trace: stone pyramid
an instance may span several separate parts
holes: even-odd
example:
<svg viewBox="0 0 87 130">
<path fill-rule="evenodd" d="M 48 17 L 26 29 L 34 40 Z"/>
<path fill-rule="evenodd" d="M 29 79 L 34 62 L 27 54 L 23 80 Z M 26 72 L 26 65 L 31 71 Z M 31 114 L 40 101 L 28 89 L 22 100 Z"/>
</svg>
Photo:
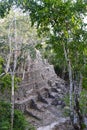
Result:
<svg viewBox="0 0 87 130">
<path fill-rule="evenodd" d="M 64 117 L 62 117 L 61 109 L 64 105 L 63 98 L 64 96 L 67 92 L 67 85 L 65 81 L 56 75 L 53 65 L 51 65 L 46 61 L 48 60 L 42 59 L 42 58 L 39 51 L 37 51 L 36 53 L 36 57 L 33 61 L 30 57 L 30 60 L 28 64 L 27 65 L 29 69 L 25 71 L 25 75 L 23 80 L 19 86 L 18 90 L 15 93 L 15 108 L 20 109 L 26 116 L 28 121 L 34 125 L 38 128 L 38 127 L 50 124 L 55 121 L 61 120 L 59 119 Z"/>
</svg>

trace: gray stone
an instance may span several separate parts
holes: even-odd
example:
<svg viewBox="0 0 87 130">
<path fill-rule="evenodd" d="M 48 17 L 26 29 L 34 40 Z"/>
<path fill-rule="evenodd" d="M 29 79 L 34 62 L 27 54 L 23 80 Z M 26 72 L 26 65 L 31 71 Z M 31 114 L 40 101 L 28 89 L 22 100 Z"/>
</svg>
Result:
<svg viewBox="0 0 87 130">
<path fill-rule="evenodd" d="M 56 75 L 52 64 L 51 66 L 46 60 L 44 61 L 39 53 L 38 53 L 35 60 L 30 60 L 30 65 L 27 66 L 30 66 L 29 72 L 25 71 L 25 75 L 23 81 L 21 82 L 19 87 L 17 91 L 16 89 L 15 96 L 15 108 L 19 109 L 23 112 L 26 113 L 28 119 L 26 119 L 30 121 L 29 122 L 38 127 L 43 126 L 50 124 L 55 121 L 58 121 L 59 119 L 58 115 L 59 116 L 62 115 L 62 111 L 61 110 L 63 103 L 62 99 L 67 92 L 66 85 L 65 86 L 65 81 L 61 79 L 61 78 Z M 60 109 L 57 107 L 59 104 L 60 108 Z M 21 73 L 20 75 L 22 75 Z"/>
</svg>

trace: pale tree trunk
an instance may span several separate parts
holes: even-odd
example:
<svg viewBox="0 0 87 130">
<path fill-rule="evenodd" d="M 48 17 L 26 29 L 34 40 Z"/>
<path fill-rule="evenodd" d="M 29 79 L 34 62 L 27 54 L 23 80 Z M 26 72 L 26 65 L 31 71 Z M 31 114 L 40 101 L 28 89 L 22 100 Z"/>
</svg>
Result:
<svg viewBox="0 0 87 130">
<path fill-rule="evenodd" d="M 15 72 L 17 64 L 17 40 L 16 42 L 17 38 L 16 23 L 16 16 L 14 20 L 15 20 L 15 47 L 13 51 L 13 68 L 12 72 L 13 70 L 12 75 L 12 88 L 11 101 L 12 106 L 11 115 L 11 130 L 13 130 L 14 120 L 14 84 Z"/>
<path fill-rule="evenodd" d="M 11 130 L 13 130 L 13 123 L 14 119 L 13 121 L 14 118 L 14 69 L 10 71 L 13 71 L 13 72 L 11 72 L 12 81 L 12 85 L 11 96 L 11 104 L 12 108 L 11 115 Z M 8 33 L 9 45 L 10 53 L 9 53 L 6 67 L 5 71 L 7 74 L 10 68 L 10 64 L 12 55 L 12 51 L 11 38 L 11 32 L 10 31 L 11 27 L 11 23 L 9 26 L 9 35 Z M 14 63 L 13 62 L 13 64 L 14 64 Z"/>
<path fill-rule="evenodd" d="M 11 48 L 12 50 L 11 43 L 11 38 L 10 34 L 11 34 L 10 30 L 11 26 L 10 28 L 11 25 L 9 25 L 9 33 L 8 34 L 9 44 L 10 54 L 9 52 L 7 63 L 5 72 L 7 73 L 10 67 L 10 62 L 12 53 Z"/>
<path fill-rule="evenodd" d="M 73 111 L 72 100 L 73 102 L 72 97 L 73 89 L 73 85 L 72 74 L 71 63 L 69 59 L 68 68 L 69 74 L 70 86 L 70 105 L 71 117 L 73 113 L 72 114 Z"/>
<path fill-rule="evenodd" d="M 11 97 L 11 104 L 12 108 L 11 113 L 11 130 L 13 130 L 13 126 L 14 112 L 14 78 L 15 74 L 14 76 L 15 64 L 16 66 L 15 61 L 13 57 L 13 68 L 12 69 L 14 70 L 11 70 L 10 65 L 11 60 L 13 53 L 12 54 L 12 49 L 11 36 L 11 25 L 13 24 L 13 20 L 11 24 L 10 22 L 9 28 L 8 37 L 9 41 L 9 45 L 10 53 L 9 53 L 6 67 L 5 71 L 7 74 L 9 70 L 9 68 L 11 72 L 10 72 L 12 79 L 12 84 Z"/>
<path fill-rule="evenodd" d="M 72 100 L 73 96 L 72 98 L 73 87 L 73 84 L 72 71 L 71 63 L 69 58 L 68 57 L 69 50 L 67 53 L 67 51 L 64 44 L 63 45 L 64 53 L 65 57 L 68 67 L 69 76 L 70 88 L 69 92 L 70 100 L 70 115 L 72 119 L 73 117 L 72 118 L 73 114 L 73 109 Z"/>
<path fill-rule="evenodd" d="M 13 124 L 14 120 L 14 73 L 13 71 L 11 77 L 12 75 L 12 90 L 11 95 L 12 93 L 11 98 L 11 103 L 12 107 L 11 114 L 11 130 L 13 130 L 13 126 L 14 122 Z"/>
<path fill-rule="evenodd" d="M 79 95 L 77 91 L 75 94 L 75 104 L 74 107 L 76 116 L 77 115 L 76 119 L 78 119 L 77 122 L 75 122 L 73 126 L 75 127 L 73 128 L 77 128 L 74 130 L 84 130 L 83 124 L 84 126 L 84 120 L 83 115 L 80 108 L 79 99 Z"/>
<path fill-rule="evenodd" d="M 11 36 L 11 25 L 13 24 L 13 20 L 11 24 L 10 22 L 8 36 L 9 44 L 9 48 L 10 50 L 7 61 L 5 72 L 8 73 L 9 69 L 10 69 L 11 72 L 10 73 L 12 78 L 12 82 L 11 86 L 12 84 L 11 97 L 11 104 L 12 108 L 11 113 L 11 130 L 13 130 L 13 126 L 14 112 L 14 68 L 13 66 L 13 70 L 11 70 L 10 65 L 11 60 L 12 56 L 12 49 Z M 14 61 L 13 60 L 13 64 L 14 66 Z"/>
<path fill-rule="evenodd" d="M 81 73 L 80 72 L 79 82 L 78 80 L 78 85 L 77 85 L 78 87 L 79 88 L 75 90 L 74 99 L 74 107 L 75 115 L 78 115 L 76 116 L 77 122 L 74 123 L 74 129 L 76 126 L 76 130 L 84 130 L 83 126 L 84 124 L 84 119 L 83 114 L 80 107 L 80 97 L 79 99 L 82 88 L 82 81 L 83 77 Z"/>
<path fill-rule="evenodd" d="M 13 71 L 11 77 L 12 75 L 12 87 L 11 100 L 12 109 L 11 112 L 11 130 L 13 130 L 14 120 L 14 83 L 15 73 L 17 62 L 17 55 L 14 50 L 14 60 L 13 58 L 14 64 L 13 62 L 14 66 Z"/>
<path fill-rule="evenodd" d="M 24 80 L 25 74 L 25 66 L 24 66 L 22 78 L 22 80 Z"/>
</svg>

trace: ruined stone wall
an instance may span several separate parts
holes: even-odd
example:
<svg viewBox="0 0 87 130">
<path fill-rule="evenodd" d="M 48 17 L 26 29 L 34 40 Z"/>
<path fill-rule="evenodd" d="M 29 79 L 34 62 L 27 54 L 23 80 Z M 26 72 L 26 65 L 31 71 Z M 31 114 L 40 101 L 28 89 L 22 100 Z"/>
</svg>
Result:
<svg viewBox="0 0 87 130">
<path fill-rule="evenodd" d="M 15 93 L 15 108 L 19 109 L 27 115 L 28 121 L 33 124 L 37 127 L 40 126 L 47 125 L 55 121 L 59 120 L 59 119 L 62 115 L 61 108 L 65 105 L 63 101 L 63 98 L 64 96 L 67 92 L 67 86 L 66 82 L 62 79 L 58 77 L 57 76 L 54 70 L 54 69 L 53 65 L 51 65 L 46 61 L 48 60 L 42 59 L 42 58 L 38 50 L 36 54 L 36 59 L 34 60 L 30 59 L 30 61 L 28 61 L 28 70 L 26 70 L 25 75 L 23 80 L 19 86 L 18 90 Z"/>
<path fill-rule="evenodd" d="M 35 97 L 35 98 L 37 97 L 39 93 L 45 97 L 45 96 L 49 96 L 49 94 L 52 94 L 52 96 L 58 97 L 62 98 L 63 95 L 66 91 L 66 85 L 65 81 L 58 77 L 57 76 L 55 73 L 53 66 L 54 65 L 50 65 L 47 61 L 42 59 L 41 55 L 37 53 L 36 58 L 33 62 L 33 60 L 30 60 L 30 66 L 29 71 L 27 71 L 26 70 L 24 79 L 19 86 L 18 90 L 15 93 L 15 103 L 18 103 L 23 102 L 24 104 L 24 100 L 26 103 L 29 98 L 30 98 L 30 99 Z"/>
</svg>

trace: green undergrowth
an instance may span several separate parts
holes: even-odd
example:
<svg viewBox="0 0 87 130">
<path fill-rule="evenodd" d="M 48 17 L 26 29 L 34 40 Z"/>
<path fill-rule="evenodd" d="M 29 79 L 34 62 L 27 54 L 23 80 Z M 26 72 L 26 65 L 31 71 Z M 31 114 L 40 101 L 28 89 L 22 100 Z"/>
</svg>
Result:
<svg viewBox="0 0 87 130">
<path fill-rule="evenodd" d="M 80 94 L 79 99 L 80 110 L 83 115 L 85 116 L 87 113 L 87 90 L 85 89 L 83 89 Z M 69 100 L 69 95 L 66 95 L 64 99 L 64 101 L 66 105 L 64 108 L 64 114 L 65 116 L 69 116 L 70 112 L 69 103 L 70 105 Z M 73 95 L 73 102 L 72 102 L 74 106 L 74 93 Z"/>
<path fill-rule="evenodd" d="M 10 130 L 11 122 L 11 107 L 10 103 L 4 101 L 0 101 L 0 130 Z M 14 114 L 14 126 L 13 130 L 35 130 L 35 128 L 30 124 L 26 121 L 25 117 L 21 111 L 15 109 Z"/>
</svg>

